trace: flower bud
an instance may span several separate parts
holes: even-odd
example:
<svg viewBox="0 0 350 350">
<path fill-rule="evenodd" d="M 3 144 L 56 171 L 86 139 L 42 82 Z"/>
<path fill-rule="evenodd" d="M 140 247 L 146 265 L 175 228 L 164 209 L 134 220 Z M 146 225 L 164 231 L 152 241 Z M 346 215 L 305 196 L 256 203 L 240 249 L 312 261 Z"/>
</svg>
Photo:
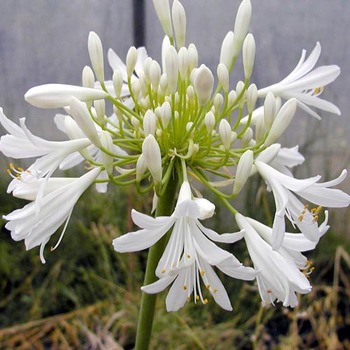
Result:
<svg viewBox="0 0 350 350">
<path fill-rule="evenodd" d="M 209 68 L 202 64 L 196 71 L 194 77 L 193 85 L 200 105 L 202 105 L 206 104 L 209 100 L 211 96 L 213 90 L 214 82 L 214 77 L 212 73 Z"/>
<path fill-rule="evenodd" d="M 253 113 L 257 99 L 258 95 L 257 90 L 257 88 L 255 84 L 251 84 L 247 90 L 247 96 L 246 94 L 247 102 L 247 106 L 248 114 L 249 114 Z"/>
<path fill-rule="evenodd" d="M 133 46 L 129 48 L 126 58 L 126 66 L 127 74 L 128 78 L 132 78 L 130 77 L 132 76 L 137 62 L 138 54 L 137 49 Z"/>
<path fill-rule="evenodd" d="M 222 63 L 226 66 L 229 71 L 230 71 L 233 60 L 233 54 L 232 56 L 233 50 L 233 32 L 229 31 L 226 35 L 222 43 L 221 48 L 220 59 L 220 63 Z"/>
<path fill-rule="evenodd" d="M 71 97 L 69 105 L 70 109 L 70 113 L 78 125 L 91 142 L 98 147 L 100 147 L 100 142 L 96 128 L 95 124 L 92 119 L 86 104 L 74 97 Z"/>
<path fill-rule="evenodd" d="M 186 29 L 186 16 L 184 8 L 181 3 L 177 0 L 174 0 L 172 8 L 172 20 L 174 29 L 177 48 L 180 48 L 185 46 Z"/>
<path fill-rule="evenodd" d="M 75 97 L 82 101 L 88 101 L 105 98 L 108 95 L 104 91 L 97 89 L 90 88 L 71 85 L 59 84 L 45 84 L 38 86 L 34 87 L 28 90 L 24 96 L 26 101 L 32 105 L 39 108 L 58 108 L 68 106 L 70 101 L 71 97 Z"/>
<path fill-rule="evenodd" d="M 255 42 L 254 38 L 252 34 L 248 34 L 245 39 L 243 45 L 243 49 L 242 53 L 243 57 L 243 62 L 245 78 L 250 79 L 253 69 L 255 58 L 255 53 L 256 49 Z"/>
<path fill-rule="evenodd" d="M 219 134 L 223 144 L 225 150 L 229 150 L 231 145 L 231 127 L 227 120 L 226 119 L 222 119 L 220 122 L 219 127 Z"/>
<path fill-rule="evenodd" d="M 173 46 L 169 46 L 166 51 L 165 54 L 165 65 L 168 83 L 168 87 L 169 91 L 171 94 L 176 92 L 177 87 L 178 73 L 178 56 L 176 50 Z"/>
<path fill-rule="evenodd" d="M 295 98 L 289 100 L 282 106 L 277 115 L 273 123 L 266 139 L 264 143 L 265 146 L 268 146 L 272 144 L 282 135 L 289 125 L 293 118 L 295 114 L 297 106 L 297 102 Z"/>
<path fill-rule="evenodd" d="M 166 73 L 163 73 L 160 78 L 159 87 L 163 95 L 165 94 L 168 86 L 168 78 Z"/>
<path fill-rule="evenodd" d="M 224 102 L 224 100 L 223 96 L 219 93 L 217 93 L 214 98 L 213 104 L 216 112 L 218 113 Z"/>
<path fill-rule="evenodd" d="M 156 140 L 152 134 L 149 134 L 144 140 L 142 146 L 142 151 L 144 158 L 145 163 L 151 174 L 153 178 L 155 184 L 161 182 L 162 176 L 162 165 L 161 154 L 159 146 Z"/>
<path fill-rule="evenodd" d="M 134 116 L 132 116 L 131 119 L 131 123 L 134 129 L 134 131 L 137 131 L 135 132 L 139 131 L 140 125 L 140 123 L 138 119 Z"/>
<path fill-rule="evenodd" d="M 182 79 L 184 80 L 186 79 L 188 74 L 189 60 L 189 56 L 188 51 L 185 47 L 181 47 L 178 53 L 179 68 L 179 72 Z"/>
<path fill-rule="evenodd" d="M 82 86 L 88 88 L 92 88 L 94 87 L 95 79 L 93 71 L 89 66 L 85 66 L 82 72 Z"/>
<path fill-rule="evenodd" d="M 220 62 L 217 68 L 217 74 L 219 82 L 221 85 L 225 93 L 227 93 L 229 89 L 229 73 L 227 68 L 225 64 L 221 63 Z"/>
<path fill-rule="evenodd" d="M 204 122 L 207 130 L 209 135 L 210 134 L 211 134 L 215 126 L 215 121 L 216 123 L 215 117 L 213 113 L 214 112 L 209 111 L 205 116 Z"/>
<path fill-rule="evenodd" d="M 111 152 L 113 152 L 114 145 L 113 142 L 112 138 L 109 132 L 105 131 L 102 131 L 100 135 L 100 141 L 102 146 L 107 150 Z M 113 172 L 113 157 L 110 155 L 102 151 L 101 154 L 101 162 L 103 163 L 108 174 L 109 175 L 111 176 Z"/>
<path fill-rule="evenodd" d="M 190 72 L 194 69 L 198 67 L 198 52 L 196 46 L 192 43 L 191 43 L 188 48 L 188 54 L 189 66 L 189 70 Z"/>
<path fill-rule="evenodd" d="M 147 85 L 151 83 L 151 66 L 153 61 L 151 57 L 147 57 L 145 61 L 144 62 L 143 70 L 145 82 L 146 84 Z"/>
<path fill-rule="evenodd" d="M 141 154 L 138 159 L 136 165 L 136 181 L 139 182 L 142 180 L 142 177 L 146 171 L 147 170 L 147 166 L 145 162 L 144 156 L 145 155 Z"/>
<path fill-rule="evenodd" d="M 237 169 L 235 179 L 233 190 L 233 194 L 237 194 L 241 191 L 247 180 L 251 171 L 253 164 L 253 151 L 249 150 L 245 151 L 239 160 L 237 167 Z"/>
<path fill-rule="evenodd" d="M 98 100 L 94 101 L 94 107 L 96 111 L 96 115 L 99 122 L 102 126 L 104 124 L 105 112 L 105 100 Z"/>
<path fill-rule="evenodd" d="M 99 37 L 96 33 L 91 31 L 89 34 L 88 41 L 88 50 L 92 67 L 95 73 L 96 77 L 99 82 L 104 82 L 104 65 L 103 52 L 102 43 Z"/>
<path fill-rule="evenodd" d="M 123 84 L 123 74 L 121 70 L 120 69 L 116 69 L 115 71 L 114 69 L 112 80 L 116 98 L 120 98 Z"/>
<path fill-rule="evenodd" d="M 166 101 L 167 102 L 164 102 L 162 106 L 163 108 L 163 113 L 161 118 L 162 122 L 164 128 L 167 128 L 171 119 L 172 113 L 170 103 Z"/>
<path fill-rule="evenodd" d="M 247 34 L 251 16 L 252 9 L 250 0 L 243 0 L 238 9 L 236 17 L 234 29 L 233 46 L 233 57 L 237 57 L 238 54 L 242 46 L 242 44 Z"/>
<path fill-rule="evenodd" d="M 153 4 L 159 20 L 164 32 L 169 38 L 173 38 L 170 10 L 169 1 L 167 0 L 153 0 Z"/>
<path fill-rule="evenodd" d="M 156 117 L 155 113 L 151 110 L 149 108 L 145 114 L 143 120 L 143 127 L 145 136 L 149 135 L 150 134 L 154 135 L 156 128 Z"/>
<path fill-rule="evenodd" d="M 153 60 L 150 66 L 150 79 L 152 87 L 155 91 L 156 89 L 157 91 L 160 80 L 161 74 L 161 70 L 160 66 L 157 61 Z"/>
<path fill-rule="evenodd" d="M 265 98 L 264 105 L 264 113 L 263 117 L 266 130 L 270 130 L 276 115 L 276 100 L 274 95 L 272 92 L 268 92 L 268 93 Z"/>
<path fill-rule="evenodd" d="M 264 125 L 264 120 L 263 118 L 259 118 L 256 120 L 255 131 L 255 138 L 257 142 L 258 143 L 262 142 L 264 138 L 266 132 L 265 123 Z"/>
<path fill-rule="evenodd" d="M 232 106 L 235 102 L 237 98 L 237 94 L 235 90 L 231 90 L 228 95 L 228 106 Z"/>
<path fill-rule="evenodd" d="M 249 126 L 246 131 L 244 133 L 241 140 L 241 147 L 243 148 L 249 146 L 250 143 L 253 137 L 253 131 Z"/>
</svg>

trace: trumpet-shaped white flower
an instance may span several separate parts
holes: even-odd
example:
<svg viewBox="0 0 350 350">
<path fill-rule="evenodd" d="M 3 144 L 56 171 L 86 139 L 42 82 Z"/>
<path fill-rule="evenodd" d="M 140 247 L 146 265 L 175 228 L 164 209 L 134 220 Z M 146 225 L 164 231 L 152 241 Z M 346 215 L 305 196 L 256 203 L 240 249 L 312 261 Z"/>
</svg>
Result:
<svg viewBox="0 0 350 350">
<path fill-rule="evenodd" d="M 299 270 L 299 266 L 306 259 L 300 256 L 302 251 L 313 249 L 315 244 L 307 240 L 301 235 L 285 235 L 284 246 L 278 251 L 273 250 L 268 240 L 272 241 L 272 234 L 267 227 L 263 227 L 253 220 L 250 220 L 240 214 L 236 214 L 236 220 L 239 227 L 244 230 L 244 236 L 250 256 L 258 273 L 256 277 L 261 298 L 264 305 L 272 303 L 276 300 L 282 302 L 284 306 L 288 306 L 295 307 L 298 303 L 295 292 L 305 294 L 311 292 L 311 286 L 306 276 Z M 300 255 L 294 258 L 292 251 L 299 253 Z"/>
<path fill-rule="evenodd" d="M 36 200 L 15 211 L 2 217 L 9 222 L 5 226 L 11 233 L 12 238 L 17 241 L 24 239 L 27 250 L 40 245 L 40 257 L 42 262 L 45 263 L 43 252 L 45 246 L 51 237 L 61 225 L 65 223 L 64 228 L 58 241 L 55 247 L 60 243 L 66 228 L 73 209 L 77 201 L 84 191 L 90 186 L 100 173 L 100 168 L 95 168 L 79 178 L 64 179 L 48 179 L 49 184 L 46 188 L 46 191 L 41 199 L 40 211 L 37 210 Z M 19 196 L 24 196 L 31 199 L 37 198 L 37 191 L 41 188 L 36 182 L 31 183 L 22 183 L 18 188 Z"/>
<path fill-rule="evenodd" d="M 350 196 L 341 190 L 328 188 L 337 185 L 343 181 L 348 173 L 344 169 L 339 177 L 331 181 L 321 183 L 317 183 L 321 176 L 305 179 L 297 179 L 281 173 L 267 164 L 257 161 L 256 160 L 255 164 L 258 171 L 267 183 L 274 195 L 276 207 L 276 212 L 273 225 L 273 248 L 278 249 L 281 245 L 283 240 L 285 229 L 285 216 L 287 216 L 291 223 L 297 225 L 302 232 L 309 239 L 317 242 L 319 238 L 318 215 L 322 207 L 347 207 L 350 203 Z M 295 194 L 318 206 L 309 211 L 308 206 L 302 204 Z"/>
<path fill-rule="evenodd" d="M 259 90 L 258 93 L 259 97 L 265 97 L 269 92 L 273 92 L 275 96 L 278 96 L 285 99 L 296 98 L 300 107 L 307 112 L 318 119 L 321 117 L 309 107 L 314 107 L 331 113 L 340 114 L 340 110 L 333 104 L 318 97 L 323 90 L 323 87 L 334 81 L 340 73 L 340 67 L 333 65 L 321 66 L 313 70 L 321 53 L 321 45 L 317 42 L 316 46 L 307 59 L 305 59 L 306 55 L 306 50 L 303 50 L 301 57 L 297 65 L 291 73 L 284 79 L 278 83 L 272 85 Z"/>
<path fill-rule="evenodd" d="M 182 307 L 193 292 L 195 301 L 200 300 L 204 303 L 208 302 L 201 290 L 200 278 L 215 300 L 221 307 L 227 310 L 232 310 L 226 290 L 211 266 L 215 266 L 229 276 L 246 280 L 253 280 L 256 272 L 251 268 L 243 266 L 233 255 L 215 245 L 212 241 L 232 243 L 242 238 L 242 232 L 220 235 L 212 230 L 206 228 L 198 221 L 213 216 L 215 206 L 205 199 L 192 199 L 191 189 L 188 182 L 184 182 L 181 187 L 176 207 L 172 215 L 153 218 L 133 210 L 132 215 L 133 221 L 142 229 L 127 234 L 114 240 L 113 244 L 116 251 L 121 252 L 127 252 L 136 251 L 148 248 L 166 234 L 169 229 L 173 228 L 169 241 L 156 269 L 156 274 L 159 280 L 149 285 L 142 287 L 142 290 L 148 293 L 158 293 L 173 283 L 166 300 L 167 311 L 175 311 Z"/>
</svg>

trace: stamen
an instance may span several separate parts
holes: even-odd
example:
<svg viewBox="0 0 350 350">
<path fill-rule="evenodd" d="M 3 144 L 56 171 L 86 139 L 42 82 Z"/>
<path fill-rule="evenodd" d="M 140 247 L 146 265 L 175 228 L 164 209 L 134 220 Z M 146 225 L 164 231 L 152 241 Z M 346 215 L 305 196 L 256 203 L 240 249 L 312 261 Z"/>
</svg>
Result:
<svg viewBox="0 0 350 350">
<path fill-rule="evenodd" d="M 320 95 L 324 90 L 324 87 L 320 86 L 322 87 L 317 87 L 313 89 L 313 95 L 316 96 Z"/>
<path fill-rule="evenodd" d="M 185 285 L 183 285 L 183 290 L 186 291 L 187 290 L 187 286 Z"/>
</svg>

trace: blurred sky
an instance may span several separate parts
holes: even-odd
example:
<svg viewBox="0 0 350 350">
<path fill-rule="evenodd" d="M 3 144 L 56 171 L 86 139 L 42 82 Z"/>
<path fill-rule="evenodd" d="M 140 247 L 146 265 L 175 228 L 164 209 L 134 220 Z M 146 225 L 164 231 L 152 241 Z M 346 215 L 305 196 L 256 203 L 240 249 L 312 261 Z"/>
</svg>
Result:
<svg viewBox="0 0 350 350">
<path fill-rule="evenodd" d="M 22 97 L 31 86 L 55 82 L 80 85 L 82 68 L 89 63 L 87 48 L 87 38 L 90 30 L 96 31 L 101 38 L 106 52 L 110 46 L 124 59 L 129 46 L 133 44 L 132 0 L 0 0 L 0 10 L 2 17 L 0 24 L 0 104 L 8 116 L 14 120 L 26 116 L 30 127 L 48 138 L 57 137 L 52 126 L 52 118 L 57 111 L 39 110 L 27 104 Z M 316 156 L 311 161 L 327 163 L 335 158 L 334 175 L 342 168 L 349 165 L 350 123 L 350 69 L 349 65 L 350 47 L 349 25 L 350 21 L 350 0 L 252 0 L 253 13 L 250 31 L 254 34 L 257 47 L 256 64 L 252 81 L 260 87 L 269 85 L 282 79 L 292 70 L 298 61 L 303 47 L 310 52 L 318 40 L 322 45 L 320 64 L 338 64 L 342 70 L 340 78 L 326 89 L 323 96 L 337 104 L 342 111 L 342 117 L 323 112 L 323 120 L 319 122 L 299 111 L 285 140 L 286 145 L 303 144 L 310 135 L 317 141 L 312 148 Z M 200 63 L 205 63 L 215 72 L 219 57 L 221 42 L 228 30 L 233 30 L 235 16 L 240 0 L 181 0 L 187 12 L 188 31 L 187 44 L 194 41 L 200 54 Z M 155 15 L 151 0 L 146 0 L 146 46 L 149 53 L 155 59 L 160 59 L 160 49 L 163 33 Z M 241 63 L 237 62 L 239 74 L 233 73 L 234 79 L 242 79 Z M 106 61 L 106 77 L 111 76 L 111 72 Z"/>
</svg>

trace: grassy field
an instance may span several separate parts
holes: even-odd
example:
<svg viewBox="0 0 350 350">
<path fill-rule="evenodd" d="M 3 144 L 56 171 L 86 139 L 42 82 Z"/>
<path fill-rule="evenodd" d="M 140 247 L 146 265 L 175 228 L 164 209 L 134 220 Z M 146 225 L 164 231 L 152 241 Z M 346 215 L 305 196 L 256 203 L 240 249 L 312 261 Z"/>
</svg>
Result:
<svg viewBox="0 0 350 350">
<path fill-rule="evenodd" d="M 13 242 L 1 219 L 2 233 L 0 239 L 0 349 L 60 349 L 64 350 L 75 349 L 132 349 L 134 341 L 146 252 L 135 254 L 118 254 L 114 252 L 111 243 L 112 239 L 133 228 L 127 213 L 136 201 L 131 191 L 112 192 L 106 197 L 89 190 L 76 207 L 64 239 L 55 251 L 46 250 L 47 264 L 41 265 L 37 249 L 26 252 L 22 242 Z M 313 262 L 315 269 L 310 276 L 314 288 L 309 295 L 300 297 L 300 303 L 297 309 L 284 308 L 279 305 L 262 308 L 255 283 L 246 283 L 221 276 L 228 291 L 234 308 L 233 312 L 222 311 L 212 300 L 205 306 L 188 302 L 179 313 L 166 313 L 164 301 L 165 292 L 158 299 L 151 349 L 314 349 L 350 349 L 349 335 L 350 331 L 350 242 L 339 233 L 328 232 L 315 251 L 308 255 Z M 0 196 L 1 213 L 6 213 L 23 204 L 6 195 L 4 184 Z M 232 248 L 242 261 L 249 264 L 244 245 L 242 241 Z M 217 221 L 212 224 L 217 228 L 221 224 Z"/>
</svg>

